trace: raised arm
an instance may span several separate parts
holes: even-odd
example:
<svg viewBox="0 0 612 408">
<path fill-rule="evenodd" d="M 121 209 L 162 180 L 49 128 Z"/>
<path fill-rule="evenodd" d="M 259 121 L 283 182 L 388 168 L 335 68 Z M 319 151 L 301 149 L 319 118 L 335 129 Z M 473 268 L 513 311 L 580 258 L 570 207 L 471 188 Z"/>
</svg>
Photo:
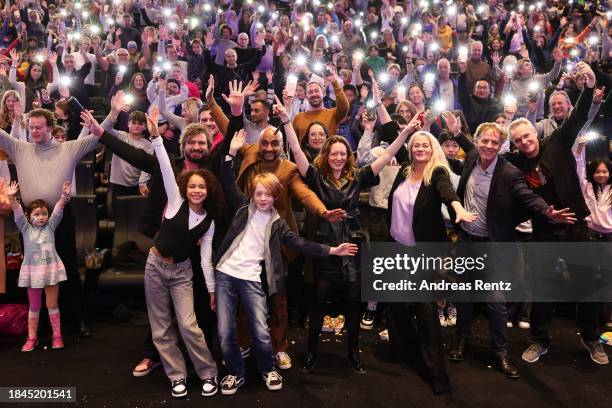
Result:
<svg viewBox="0 0 612 408">
<path fill-rule="evenodd" d="M 175 214 L 183 201 L 181 197 L 170 160 L 159 133 L 158 126 L 159 111 L 155 106 L 152 110 L 151 115 L 147 115 L 147 126 L 151 137 L 152 143 L 160 168 L 164 185 L 168 200 L 167 213 Z"/>
<path fill-rule="evenodd" d="M 47 84 L 47 92 L 51 93 L 59 88 L 60 82 L 60 76 L 57 64 L 57 60 L 58 56 L 56 52 L 52 52 L 49 56 L 49 62 L 52 66 L 53 80 L 52 82 Z"/>
<path fill-rule="evenodd" d="M 69 202 L 71 194 L 71 181 L 65 181 L 62 190 L 62 194 L 60 198 L 57 202 L 49 218 L 48 222 L 52 230 L 55 230 L 59 225 L 61 221 L 65 205 Z"/>
<path fill-rule="evenodd" d="M 243 128 L 240 131 L 236 132 L 231 142 L 228 154 L 225 157 L 221 158 L 220 177 L 228 202 L 234 213 L 236 211 L 241 207 L 247 204 L 249 200 L 241 191 L 236 182 L 234 166 L 234 159 L 237 153 L 245 143 L 245 133 Z"/>
<path fill-rule="evenodd" d="M 217 103 L 214 97 L 214 88 L 215 84 L 213 75 L 210 74 L 205 96 L 209 108 L 211 116 L 215 121 L 221 132 L 224 136 L 228 136 L 227 132 L 228 130 L 229 119 L 222 110 Z"/>
<path fill-rule="evenodd" d="M 284 130 L 289 144 L 294 155 L 295 161 L 298 167 L 300 174 L 305 177 L 308 170 L 309 164 L 308 160 L 302 149 L 297 136 L 291 122 L 290 117 L 286 109 L 275 94 L 276 105 L 274 107 L 275 112 L 280 118 L 282 122 L 281 126 Z"/>
<path fill-rule="evenodd" d="M 160 115 L 166 119 L 168 123 L 175 127 L 180 129 L 182 131 L 187 125 L 186 120 L 183 118 L 168 111 L 166 104 L 166 92 L 165 88 L 161 88 L 158 93 L 158 103 L 159 111 Z"/>
<path fill-rule="evenodd" d="M 403 145 L 409 135 L 415 131 L 408 126 L 403 129 L 397 137 L 381 155 L 381 156 L 374 161 L 371 166 L 373 174 L 377 176 L 391 160 Z M 417 129 L 420 129 L 420 122 L 418 122 Z"/>
</svg>

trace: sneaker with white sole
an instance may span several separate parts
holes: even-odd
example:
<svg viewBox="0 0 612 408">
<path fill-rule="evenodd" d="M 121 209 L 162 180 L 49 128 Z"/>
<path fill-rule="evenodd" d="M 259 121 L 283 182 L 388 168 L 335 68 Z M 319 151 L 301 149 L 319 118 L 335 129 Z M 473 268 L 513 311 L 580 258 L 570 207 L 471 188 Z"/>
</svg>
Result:
<svg viewBox="0 0 612 408">
<path fill-rule="evenodd" d="M 291 368 L 292 364 L 292 361 L 288 353 L 284 352 L 279 352 L 275 354 L 276 363 L 278 368 L 284 370 Z"/>
<path fill-rule="evenodd" d="M 203 380 L 202 391 L 202 396 L 208 397 L 216 394 L 218 390 L 217 377 L 215 377 L 217 376 L 206 379 Z"/>
<path fill-rule="evenodd" d="M 248 347 L 245 349 L 244 350 L 241 346 L 240 348 L 241 356 L 244 360 L 245 359 L 249 357 L 251 352 L 251 348 L 249 347 Z"/>
<path fill-rule="evenodd" d="M 159 360 L 155 361 L 149 358 L 145 358 L 141 360 L 133 370 L 133 376 L 138 377 L 146 376 L 147 375 L 158 367 L 162 364 Z"/>
<path fill-rule="evenodd" d="M 592 341 L 585 341 L 582 338 L 581 340 L 582 345 L 586 348 L 590 355 L 592 361 L 600 365 L 605 365 L 609 364 L 609 360 L 608 356 L 604 350 L 602 345 L 598 340 Z"/>
<path fill-rule="evenodd" d="M 530 324 L 528 321 L 524 320 L 522 320 L 518 321 L 518 324 L 517 324 L 520 329 L 526 330 L 530 329 Z"/>
<path fill-rule="evenodd" d="M 548 352 L 548 349 L 538 343 L 533 343 L 523 352 L 522 357 L 523 360 L 529 363 L 533 363 L 538 361 L 540 357 Z"/>
<path fill-rule="evenodd" d="M 224 395 L 232 395 L 237 393 L 238 388 L 244 385 L 245 381 L 244 377 L 239 377 L 232 375 L 226 375 L 222 380 L 220 385 L 221 389 L 221 393 Z"/>
<path fill-rule="evenodd" d="M 438 315 L 441 328 L 442 327 L 446 327 L 447 325 L 446 317 L 444 313 L 444 308 L 438 307 Z"/>
<path fill-rule="evenodd" d="M 389 341 L 389 337 L 388 330 L 387 328 L 379 333 L 379 336 L 380 340 L 385 341 Z"/>
<path fill-rule="evenodd" d="M 271 391 L 276 391 L 282 389 L 283 382 L 282 380 L 282 376 L 276 371 L 274 370 L 269 372 L 262 375 L 262 377 L 266 384 L 267 388 Z"/>
<path fill-rule="evenodd" d="M 513 322 L 510 320 L 507 321 L 507 326 L 505 327 L 509 328 L 513 328 L 514 326 Z"/>
<path fill-rule="evenodd" d="M 449 303 L 448 306 L 448 316 L 446 320 L 447 327 L 451 327 L 456 325 L 457 321 L 457 310 L 455 306 L 451 303 Z"/>
<path fill-rule="evenodd" d="M 364 313 L 360 322 L 360 328 L 364 330 L 370 330 L 373 328 L 374 322 L 374 314 L 375 312 L 370 310 L 366 310 Z"/>
<path fill-rule="evenodd" d="M 180 379 L 178 380 L 172 381 L 171 391 L 172 393 L 172 397 L 177 398 L 181 398 L 186 396 L 187 394 L 186 380 L 184 379 Z"/>
</svg>

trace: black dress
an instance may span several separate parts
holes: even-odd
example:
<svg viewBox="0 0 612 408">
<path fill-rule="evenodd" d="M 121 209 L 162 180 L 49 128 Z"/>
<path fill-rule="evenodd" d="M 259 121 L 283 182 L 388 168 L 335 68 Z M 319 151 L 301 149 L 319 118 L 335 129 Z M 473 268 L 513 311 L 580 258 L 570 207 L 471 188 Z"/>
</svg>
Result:
<svg viewBox="0 0 612 408">
<path fill-rule="evenodd" d="M 350 180 L 342 180 L 339 187 L 330 183 L 316 167 L 310 165 L 306 175 L 306 182 L 310 189 L 315 193 L 328 209 L 340 208 L 346 211 L 347 217 L 344 221 L 332 223 L 320 217 L 317 222 L 315 241 L 320 243 L 335 246 L 345 242 L 351 242 L 359 245 L 364 239 L 363 229 L 359 220 L 359 199 L 361 190 L 379 184 L 379 177 L 374 175 L 370 166 L 366 166 L 355 171 L 354 178 Z M 315 259 L 315 279 L 325 278 L 335 282 L 353 282 L 360 279 L 359 257 L 330 257 Z"/>
</svg>

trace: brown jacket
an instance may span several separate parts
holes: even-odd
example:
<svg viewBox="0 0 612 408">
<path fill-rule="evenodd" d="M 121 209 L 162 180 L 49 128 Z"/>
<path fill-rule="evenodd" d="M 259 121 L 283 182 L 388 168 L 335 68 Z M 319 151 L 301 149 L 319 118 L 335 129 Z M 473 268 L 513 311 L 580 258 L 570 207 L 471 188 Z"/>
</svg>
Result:
<svg viewBox="0 0 612 408">
<path fill-rule="evenodd" d="M 279 214 L 287 223 L 293 232 L 298 232 L 298 228 L 291 205 L 291 194 L 303 204 L 306 209 L 320 217 L 327 209 L 314 192 L 309 189 L 300 176 L 297 165 L 291 161 L 278 158 L 273 168 L 267 169 L 262 169 L 262 161 L 259 154 L 259 144 L 244 145 L 241 150 L 242 156 L 242 163 L 237 178 L 237 184 L 246 195 L 251 196 L 250 186 L 250 182 L 255 176 L 261 172 L 270 171 L 278 177 L 283 188 L 279 197 L 276 201 L 274 205 Z M 284 248 L 286 254 L 290 259 L 296 255 Z"/>
</svg>

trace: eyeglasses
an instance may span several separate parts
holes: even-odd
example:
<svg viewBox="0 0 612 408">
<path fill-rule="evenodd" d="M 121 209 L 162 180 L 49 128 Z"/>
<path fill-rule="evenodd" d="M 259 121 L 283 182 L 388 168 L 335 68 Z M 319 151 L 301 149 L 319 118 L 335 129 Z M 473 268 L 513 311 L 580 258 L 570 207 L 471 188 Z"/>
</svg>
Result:
<svg viewBox="0 0 612 408">
<path fill-rule="evenodd" d="M 119 57 L 126 57 L 130 54 L 126 53 L 121 53 L 116 55 Z"/>
</svg>

